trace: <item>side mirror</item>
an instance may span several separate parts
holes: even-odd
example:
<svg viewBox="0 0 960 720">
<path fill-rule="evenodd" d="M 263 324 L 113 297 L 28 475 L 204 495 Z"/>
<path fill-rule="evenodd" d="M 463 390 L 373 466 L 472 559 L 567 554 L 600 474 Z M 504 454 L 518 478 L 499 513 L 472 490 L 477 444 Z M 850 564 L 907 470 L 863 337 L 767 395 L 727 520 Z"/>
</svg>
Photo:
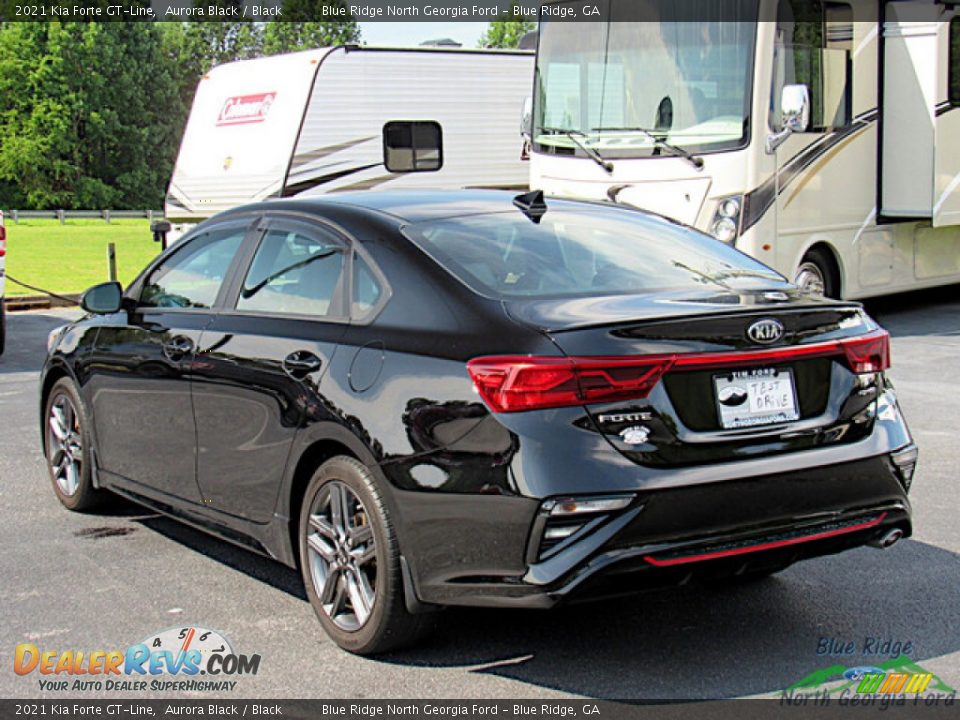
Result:
<svg viewBox="0 0 960 720">
<path fill-rule="evenodd" d="M 122 286 L 117 282 L 106 282 L 92 287 L 83 293 L 80 300 L 80 304 L 83 310 L 96 314 L 109 314 L 117 312 L 121 309 L 122 301 Z"/>
<path fill-rule="evenodd" d="M 810 95 L 808 87 L 802 84 L 784 86 L 782 91 L 781 102 L 781 127 L 796 133 L 805 132 L 809 126 L 810 118 Z"/>
<path fill-rule="evenodd" d="M 527 141 L 530 141 L 532 134 L 532 97 L 527 96 L 523 103 L 521 115 L 520 132 L 521 136 Z"/>
<path fill-rule="evenodd" d="M 782 129 L 778 132 L 768 135 L 766 142 L 766 153 L 771 154 L 794 133 L 807 131 L 810 121 L 810 97 L 809 88 L 802 84 L 784 86 L 782 90 L 780 124 Z"/>
<path fill-rule="evenodd" d="M 383 149 L 384 165 L 389 172 L 402 173 L 439 171 L 443 164 L 442 130 L 439 123 L 432 121 L 389 121 L 383 127 Z"/>
</svg>

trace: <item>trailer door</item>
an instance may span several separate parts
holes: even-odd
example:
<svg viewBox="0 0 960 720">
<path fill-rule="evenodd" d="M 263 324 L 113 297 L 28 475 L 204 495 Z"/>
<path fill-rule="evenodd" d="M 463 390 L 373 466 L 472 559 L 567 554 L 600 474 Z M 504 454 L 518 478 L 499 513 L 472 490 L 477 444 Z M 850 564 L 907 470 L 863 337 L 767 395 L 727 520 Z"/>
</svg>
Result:
<svg viewBox="0 0 960 720">
<path fill-rule="evenodd" d="M 933 223 L 935 227 L 960 224 L 960 17 L 956 15 L 948 22 L 941 23 L 938 34 L 938 53 L 941 60 L 940 66 L 947 71 L 939 73 L 939 84 L 945 87 L 938 97 L 946 97 L 946 102 L 937 105 L 935 124 L 935 159 Z"/>
</svg>

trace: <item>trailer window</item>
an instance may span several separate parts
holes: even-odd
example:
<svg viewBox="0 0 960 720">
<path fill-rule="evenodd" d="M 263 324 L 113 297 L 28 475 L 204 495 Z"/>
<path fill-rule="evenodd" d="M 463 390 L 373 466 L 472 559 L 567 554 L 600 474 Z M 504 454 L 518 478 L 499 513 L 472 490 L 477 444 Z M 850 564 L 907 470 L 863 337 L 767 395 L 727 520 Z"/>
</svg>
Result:
<svg viewBox="0 0 960 720">
<path fill-rule="evenodd" d="M 811 100 L 809 132 L 822 132 L 846 126 L 851 122 L 852 88 L 851 58 L 853 35 L 853 14 L 851 5 L 846 3 L 826 2 L 819 0 L 780 0 L 777 21 L 774 87 L 771 97 L 771 126 L 779 130 L 780 102 L 783 86 L 801 84 L 807 86 Z"/>
<path fill-rule="evenodd" d="M 949 82 L 948 97 L 949 101 L 952 106 L 960 106 L 960 18 L 955 18 L 950 21 L 949 32 Z"/>
<path fill-rule="evenodd" d="M 383 126 L 384 165 L 388 171 L 402 173 L 432 171 L 438 171 L 443 165 L 442 138 L 442 131 L 439 123 L 431 121 L 390 121 Z"/>
</svg>

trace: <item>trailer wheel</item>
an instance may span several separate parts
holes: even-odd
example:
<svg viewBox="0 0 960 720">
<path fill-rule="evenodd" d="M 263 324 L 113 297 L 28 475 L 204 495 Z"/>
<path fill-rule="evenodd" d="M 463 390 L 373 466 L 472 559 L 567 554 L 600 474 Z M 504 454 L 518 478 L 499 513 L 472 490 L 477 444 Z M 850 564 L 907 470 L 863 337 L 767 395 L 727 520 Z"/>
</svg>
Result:
<svg viewBox="0 0 960 720">
<path fill-rule="evenodd" d="M 796 271 L 794 282 L 800 289 L 813 294 L 823 295 L 832 298 L 839 298 L 839 282 L 838 273 L 834 259 L 826 248 L 820 247 L 814 247 L 806 253 Z"/>
</svg>

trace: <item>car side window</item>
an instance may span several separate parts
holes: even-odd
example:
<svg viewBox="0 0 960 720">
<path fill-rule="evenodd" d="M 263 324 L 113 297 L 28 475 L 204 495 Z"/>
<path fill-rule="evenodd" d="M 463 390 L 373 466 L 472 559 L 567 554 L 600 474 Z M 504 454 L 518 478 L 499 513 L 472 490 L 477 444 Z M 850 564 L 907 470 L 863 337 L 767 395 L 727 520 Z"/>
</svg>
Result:
<svg viewBox="0 0 960 720">
<path fill-rule="evenodd" d="M 344 264 L 344 246 L 338 237 L 319 228 L 294 226 L 272 227 L 264 234 L 242 285 L 236 306 L 239 311 L 307 315 L 325 317 L 339 317 L 343 315 L 341 296 Z"/>
<path fill-rule="evenodd" d="M 246 234 L 248 225 L 234 225 L 229 227 L 214 228 L 185 242 L 183 246 L 153 270 L 143 285 L 139 305 L 146 307 L 167 308 L 209 308 L 213 306 L 227 272 Z"/>
<path fill-rule="evenodd" d="M 359 254 L 355 253 L 353 261 L 353 280 L 351 306 L 351 317 L 355 319 L 361 319 L 369 314 L 378 303 L 383 294 L 382 286 L 368 264 Z"/>
</svg>

